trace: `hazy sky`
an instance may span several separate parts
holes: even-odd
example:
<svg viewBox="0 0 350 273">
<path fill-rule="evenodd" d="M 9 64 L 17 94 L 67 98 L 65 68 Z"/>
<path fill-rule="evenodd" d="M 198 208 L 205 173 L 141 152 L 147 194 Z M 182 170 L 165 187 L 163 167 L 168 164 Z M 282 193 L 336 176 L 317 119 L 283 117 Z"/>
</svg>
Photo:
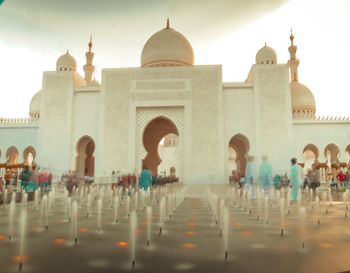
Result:
<svg viewBox="0 0 350 273">
<path fill-rule="evenodd" d="M 205 0 L 65 0 L 6 0 L 0 7 L 0 71 L 1 75 L 0 104 L 0 116 L 24 117 L 28 115 L 30 98 L 41 88 L 42 71 L 55 70 L 56 59 L 68 49 L 78 62 L 78 70 L 81 74 L 89 37 L 93 35 L 96 71 L 96 79 L 100 79 L 101 68 L 110 67 L 136 67 L 140 65 L 140 57 L 143 46 L 151 35 L 165 26 L 166 17 L 170 18 L 172 27 L 184 34 L 193 46 L 196 64 L 223 64 L 223 81 L 244 81 L 251 66 L 255 61 L 255 53 L 266 43 L 277 51 L 279 63 L 286 63 L 289 57 L 288 52 L 290 28 L 293 27 L 298 50 L 297 55 L 300 60 L 299 73 L 299 80 L 310 88 L 315 95 L 318 114 L 341 115 L 350 116 L 350 87 L 347 83 L 350 59 L 350 39 L 348 34 L 350 23 L 350 1 L 346 0 Z"/>
</svg>

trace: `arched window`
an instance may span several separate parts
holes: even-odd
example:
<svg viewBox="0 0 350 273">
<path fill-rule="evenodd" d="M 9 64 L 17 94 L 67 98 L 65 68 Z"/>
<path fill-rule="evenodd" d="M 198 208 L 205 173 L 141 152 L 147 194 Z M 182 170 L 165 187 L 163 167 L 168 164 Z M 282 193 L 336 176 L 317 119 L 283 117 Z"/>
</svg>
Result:
<svg viewBox="0 0 350 273">
<path fill-rule="evenodd" d="M 9 147 L 6 153 L 7 165 L 14 165 L 18 163 L 18 159 L 19 155 L 18 149 L 14 146 L 10 146 L 12 147 Z"/>
</svg>

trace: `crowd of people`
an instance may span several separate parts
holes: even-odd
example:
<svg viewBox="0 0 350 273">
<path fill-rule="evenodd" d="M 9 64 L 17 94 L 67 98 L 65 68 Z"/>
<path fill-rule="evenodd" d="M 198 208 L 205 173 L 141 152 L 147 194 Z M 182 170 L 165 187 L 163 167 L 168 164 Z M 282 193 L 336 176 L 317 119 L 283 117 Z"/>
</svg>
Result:
<svg viewBox="0 0 350 273">
<path fill-rule="evenodd" d="M 136 186 L 137 182 L 140 188 L 147 189 L 152 186 L 157 186 L 164 185 L 170 183 L 178 182 L 179 180 L 180 179 L 173 174 L 169 176 L 165 176 L 159 175 L 153 176 L 151 171 L 145 166 L 143 166 L 143 168 L 141 172 L 139 177 L 138 177 L 134 174 L 121 175 L 119 174 L 121 173 L 112 171 L 112 182 L 114 181 L 115 185 L 124 187 L 127 186 Z"/>
<path fill-rule="evenodd" d="M 122 174 L 118 171 L 117 172 L 113 171 L 112 172 L 112 183 L 113 185 L 126 187 L 131 186 L 135 187 L 137 183 L 137 177 L 134 173 Z"/>
<path fill-rule="evenodd" d="M 170 183 L 178 182 L 180 180 L 175 175 L 165 176 L 153 176 L 151 172 L 147 168 L 143 168 L 142 172 L 141 172 L 139 178 L 136 174 L 132 173 L 123 174 L 119 171 L 112 171 L 110 179 L 106 179 L 105 183 L 110 183 L 112 187 L 120 186 L 123 187 L 136 187 L 137 185 L 142 188 L 146 189 L 151 186 L 163 185 Z M 72 192 L 73 188 L 78 188 L 84 185 L 90 184 L 94 182 L 95 178 L 92 176 L 81 175 L 76 172 L 72 171 L 68 171 L 61 176 L 60 183 L 64 184 L 69 192 Z"/>
<path fill-rule="evenodd" d="M 53 176 L 51 172 L 45 169 L 41 169 L 34 164 L 29 166 L 23 166 L 21 169 L 17 168 L 16 169 L 12 168 L 7 168 L 5 171 L 4 177 L 0 177 L 0 191 L 4 191 L 6 189 L 13 191 L 17 190 L 19 186 L 23 190 L 27 192 L 31 192 L 36 190 L 38 188 L 46 189 L 49 188 L 52 182 Z"/>
<path fill-rule="evenodd" d="M 321 177 L 320 170 L 317 166 L 313 165 L 311 169 L 307 171 L 306 175 L 304 175 L 303 170 L 297 162 L 296 158 L 291 158 L 291 170 L 290 168 L 289 178 L 286 172 L 283 176 L 278 174 L 272 176 L 272 168 L 268 161 L 266 156 L 263 157 L 262 162 L 258 170 L 257 178 L 255 172 L 254 157 L 249 155 L 244 174 L 240 174 L 237 170 L 233 170 L 230 179 L 230 184 L 237 185 L 242 188 L 244 187 L 251 190 L 254 195 L 254 190 L 258 183 L 261 188 L 268 190 L 273 186 L 277 189 L 284 187 L 291 187 L 291 199 L 296 201 L 299 187 L 315 189 L 321 185 Z M 350 177 L 349 170 L 344 173 L 341 169 L 338 171 L 334 170 L 327 175 L 326 180 L 330 187 L 338 189 L 341 188 L 349 188 Z"/>
<path fill-rule="evenodd" d="M 72 191 L 74 187 L 77 188 L 84 185 L 93 183 L 94 182 L 94 178 L 93 176 L 81 175 L 76 172 L 72 171 L 65 172 L 67 173 L 62 174 L 61 179 L 59 182 L 64 184 L 69 192 L 73 192 Z"/>
<path fill-rule="evenodd" d="M 179 182 L 179 178 L 174 175 L 176 174 L 173 173 L 169 176 L 160 176 L 162 175 L 152 176 L 152 175 L 151 171 L 148 170 L 146 166 L 144 166 L 142 171 L 140 175 L 139 182 L 139 186 L 144 189 L 146 189 L 151 186 L 159 186 L 171 183 Z"/>
</svg>

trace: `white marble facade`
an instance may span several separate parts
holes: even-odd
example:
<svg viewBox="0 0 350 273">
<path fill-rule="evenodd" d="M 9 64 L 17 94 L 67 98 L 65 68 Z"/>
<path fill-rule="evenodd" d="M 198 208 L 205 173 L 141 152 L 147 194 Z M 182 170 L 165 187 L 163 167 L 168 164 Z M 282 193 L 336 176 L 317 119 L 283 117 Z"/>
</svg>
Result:
<svg viewBox="0 0 350 273">
<path fill-rule="evenodd" d="M 183 182 L 188 184 L 207 183 L 226 183 L 233 167 L 229 145 L 236 150 L 238 167 L 243 168 L 247 154 L 255 156 L 257 167 L 262 156 L 267 155 L 275 173 L 288 172 L 291 157 L 297 157 L 300 163 L 304 161 L 304 150 L 310 148 L 316 154 L 319 162 L 327 161 L 327 145 L 331 144 L 331 161 L 349 162 L 350 140 L 350 119 L 315 117 L 316 107 L 313 95 L 307 87 L 298 82 L 298 67 L 299 61 L 296 57 L 296 48 L 291 34 L 290 60 L 278 63 L 276 53 L 272 48 L 265 46 L 259 50 L 246 81 L 230 83 L 222 81 L 222 67 L 218 65 L 195 65 L 193 49 L 187 39 L 168 24 L 165 28 L 154 34 L 146 43 L 141 56 L 141 67 L 102 69 L 101 84 L 93 79 L 94 68 L 92 46 L 90 41 L 84 67 L 85 75 L 81 76 L 76 71 L 77 63 L 68 52 L 57 60 L 56 71 L 44 72 L 42 88 L 31 100 L 29 119 L 0 119 L 0 163 L 11 161 L 24 162 L 28 153 L 23 153 L 28 146 L 35 152 L 35 162 L 59 174 L 68 170 L 87 171 L 88 166 L 83 167 L 87 157 L 93 158 L 93 174 L 97 177 L 109 176 L 113 169 L 126 173 L 139 172 L 148 153 L 168 132 L 179 135 L 175 155 L 179 163 L 177 173 Z M 13 146 L 17 149 L 17 156 L 9 154 L 8 149 Z"/>
</svg>

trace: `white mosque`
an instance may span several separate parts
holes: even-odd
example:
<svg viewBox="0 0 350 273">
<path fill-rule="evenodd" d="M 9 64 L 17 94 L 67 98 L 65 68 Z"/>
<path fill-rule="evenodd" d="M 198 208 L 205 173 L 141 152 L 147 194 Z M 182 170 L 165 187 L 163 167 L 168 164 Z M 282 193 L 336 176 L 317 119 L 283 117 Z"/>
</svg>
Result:
<svg viewBox="0 0 350 273">
<path fill-rule="evenodd" d="M 58 175 L 71 169 L 83 174 L 107 178 L 113 169 L 124 173 L 139 173 L 144 163 L 153 173 L 168 172 L 170 168 L 176 169 L 176 174 L 186 184 L 210 183 L 217 184 L 227 183 L 233 168 L 244 173 L 247 155 L 255 156 L 256 167 L 260 165 L 262 157 L 267 156 L 275 174 L 282 174 L 289 171 L 291 157 L 295 157 L 306 165 L 316 162 L 349 167 L 350 141 L 350 119 L 336 117 L 326 118 L 316 117 L 316 106 L 313 94 L 307 87 L 298 81 L 298 69 L 297 48 L 291 33 L 290 58 L 287 63 L 279 63 L 275 50 L 265 44 L 256 54 L 256 61 L 243 82 L 222 82 L 222 65 L 195 65 L 193 50 L 189 41 L 180 33 L 172 28 L 168 21 L 166 27 L 152 35 L 145 44 L 142 52 L 140 67 L 102 69 L 101 84 L 94 79 L 93 51 L 91 39 L 86 53 L 85 76 L 78 75 L 76 61 L 68 52 L 57 59 L 55 71 L 44 71 L 41 90 L 32 97 L 29 111 L 30 119 L 10 119 L 0 118 L 0 163 L 7 166 L 22 163 L 27 164 L 33 160 L 38 164 L 51 170 Z"/>
</svg>

